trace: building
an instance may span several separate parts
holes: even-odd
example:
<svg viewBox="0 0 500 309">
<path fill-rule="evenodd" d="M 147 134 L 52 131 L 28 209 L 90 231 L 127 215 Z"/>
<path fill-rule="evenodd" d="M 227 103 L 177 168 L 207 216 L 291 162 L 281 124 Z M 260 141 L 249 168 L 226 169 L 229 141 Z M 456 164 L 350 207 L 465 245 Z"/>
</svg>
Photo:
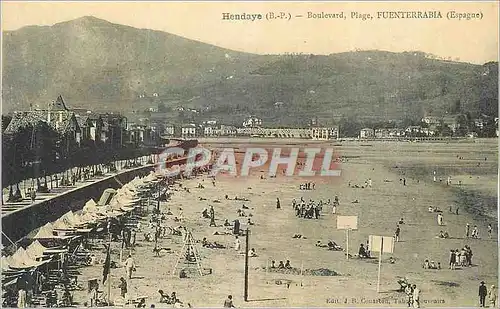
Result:
<svg viewBox="0 0 500 309">
<path fill-rule="evenodd" d="M 128 142 L 135 145 L 144 143 L 145 137 L 146 125 L 143 124 L 129 123 L 127 125 L 128 136 L 129 138 Z"/>
<path fill-rule="evenodd" d="M 457 120 L 456 117 L 443 117 L 442 122 L 449 127 L 454 134 L 460 126 L 460 125 Z"/>
<path fill-rule="evenodd" d="M 360 129 L 360 133 L 359 137 L 362 138 L 370 138 L 374 137 L 374 130 L 370 128 L 365 128 L 361 130 Z"/>
<path fill-rule="evenodd" d="M 243 127 L 258 127 L 262 126 L 262 121 L 261 119 L 254 116 L 249 116 L 243 123 Z"/>
<path fill-rule="evenodd" d="M 163 128 L 163 132 L 162 136 L 169 137 L 174 137 L 175 135 L 176 129 L 175 131 L 175 126 L 170 124 L 165 124 Z"/>
<path fill-rule="evenodd" d="M 499 121 L 498 123 L 499 118 L 497 117 L 494 118 L 496 130 L 496 136 L 499 137 Z"/>
<path fill-rule="evenodd" d="M 218 132 L 217 127 L 212 125 L 208 125 L 204 127 L 203 126 L 203 130 L 204 136 L 212 137 L 217 135 L 216 133 Z"/>
<path fill-rule="evenodd" d="M 237 134 L 237 130 L 236 127 L 233 126 L 221 125 L 220 130 L 220 135 L 223 136 L 234 136 Z"/>
<path fill-rule="evenodd" d="M 197 134 L 197 128 L 195 124 L 189 124 L 181 126 L 181 137 L 185 138 L 190 137 L 195 137 Z"/>
<path fill-rule="evenodd" d="M 405 131 L 403 129 L 397 128 L 391 128 L 393 129 L 388 129 L 388 134 L 390 138 L 395 138 L 404 137 L 405 135 Z"/>
<path fill-rule="evenodd" d="M 43 122 L 49 125 L 65 139 L 64 144 L 75 144 L 80 145 L 81 141 L 81 128 L 74 112 L 67 107 L 61 95 L 55 100 L 50 103 L 47 109 L 32 109 L 29 111 L 23 111 L 13 112 L 12 119 L 5 129 L 5 133 L 13 133 L 23 128 L 28 127 L 36 128 L 39 124 Z M 68 147 L 72 148 L 74 146 L 68 146 Z"/>
<path fill-rule="evenodd" d="M 438 117 L 434 116 L 429 116 L 422 118 L 420 121 L 426 124 L 430 127 L 435 126 L 433 127 L 438 127 L 442 124 L 447 125 L 451 130 L 454 133 L 460 126 L 457 120 L 457 117 L 453 116 Z"/>
<path fill-rule="evenodd" d="M 429 125 L 436 125 L 440 124 L 441 119 L 440 117 L 432 116 L 427 116 L 423 118 L 422 117 L 421 122 L 426 124 Z"/>
<path fill-rule="evenodd" d="M 376 129 L 374 130 L 374 134 L 375 138 L 390 138 L 389 129 L 381 128 L 383 129 Z"/>
<path fill-rule="evenodd" d="M 310 129 L 310 135 L 312 139 L 319 140 L 326 140 L 337 139 L 339 136 L 338 131 L 338 127 L 314 127 Z"/>
<path fill-rule="evenodd" d="M 486 123 L 486 121 L 484 119 L 480 118 L 476 119 L 474 119 L 474 126 L 479 129 L 481 130 L 485 127 Z"/>
</svg>

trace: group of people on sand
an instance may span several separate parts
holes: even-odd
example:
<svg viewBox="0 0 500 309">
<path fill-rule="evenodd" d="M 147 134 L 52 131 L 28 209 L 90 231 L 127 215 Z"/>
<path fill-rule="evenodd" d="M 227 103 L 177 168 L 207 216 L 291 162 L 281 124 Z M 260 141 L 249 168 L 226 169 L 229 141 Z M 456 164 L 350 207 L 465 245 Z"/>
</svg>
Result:
<svg viewBox="0 0 500 309">
<path fill-rule="evenodd" d="M 372 187 L 372 179 L 370 178 L 368 178 L 364 183 L 363 185 L 354 184 L 353 185 L 351 181 L 348 182 L 348 187 L 353 188 L 365 188 Z"/>
<path fill-rule="evenodd" d="M 318 247 L 328 248 L 328 250 L 337 251 L 343 251 L 343 248 L 334 241 L 333 240 L 329 240 L 327 244 L 323 244 L 319 239 L 316 244 L 317 248 Z"/>
<path fill-rule="evenodd" d="M 479 237 L 479 233 L 477 225 L 474 225 L 474 226 L 471 233 L 470 226 L 470 225 L 468 222 L 466 225 L 466 233 L 465 237 L 468 238 L 473 238 L 478 239 Z M 491 239 L 491 231 L 492 229 L 490 224 L 488 227 L 489 234 Z"/>
<path fill-rule="evenodd" d="M 457 265 L 459 266 L 466 267 L 471 267 L 472 265 L 472 258 L 473 254 L 471 249 L 469 245 L 465 245 L 460 251 L 457 249 L 451 249 L 450 252 L 449 268 L 453 270 L 454 270 Z"/>
<path fill-rule="evenodd" d="M 315 185 L 316 187 L 315 183 L 308 182 L 306 183 L 300 184 L 299 187 L 300 190 L 315 190 Z"/>
<path fill-rule="evenodd" d="M 286 260 L 285 264 L 283 261 L 279 261 L 279 265 L 277 267 L 276 265 L 276 261 L 272 260 L 271 263 L 271 269 L 292 269 L 292 267 L 290 261 L 291 260 Z"/>
<path fill-rule="evenodd" d="M 182 307 L 183 302 L 178 299 L 176 293 L 177 292 L 172 292 L 172 294 L 170 296 L 167 294 L 162 290 L 158 290 L 159 295 L 160 293 L 159 303 L 164 304 L 171 304 L 175 306 L 173 307 Z M 191 308 L 191 303 L 190 305 L 188 302 L 187 307 Z"/>
<path fill-rule="evenodd" d="M 434 269 L 438 270 L 441 269 L 441 263 L 439 262 L 438 261 L 436 265 L 436 262 L 432 260 L 430 261 L 427 259 L 426 259 L 423 264 L 423 268 L 426 269 Z"/>
<path fill-rule="evenodd" d="M 292 207 L 294 210 L 297 217 L 309 219 L 319 219 L 324 206 L 332 205 L 333 209 L 332 213 L 335 214 L 336 212 L 336 208 L 339 204 L 338 196 L 335 197 L 333 204 L 329 198 L 326 203 L 321 200 L 317 202 L 311 199 L 307 203 L 302 196 L 298 202 L 295 198 L 292 201 Z"/>
</svg>

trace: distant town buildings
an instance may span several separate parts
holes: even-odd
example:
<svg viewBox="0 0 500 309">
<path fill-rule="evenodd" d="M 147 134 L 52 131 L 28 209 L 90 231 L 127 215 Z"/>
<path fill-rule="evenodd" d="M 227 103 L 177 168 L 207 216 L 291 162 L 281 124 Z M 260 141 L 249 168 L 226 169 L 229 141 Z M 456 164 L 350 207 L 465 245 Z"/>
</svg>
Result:
<svg viewBox="0 0 500 309">
<path fill-rule="evenodd" d="M 97 113 L 92 111 L 69 109 L 60 95 L 56 100 L 50 103 L 46 109 L 33 109 L 29 111 L 20 111 L 12 114 L 12 119 L 5 129 L 6 134 L 28 125 L 41 122 L 46 123 L 62 135 L 68 144 L 105 146 L 115 148 L 124 147 L 128 145 L 154 145 L 162 140 L 175 137 L 186 138 L 209 137 L 244 137 L 289 138 L 320 140 L 332 140 L 340 138 L 340 126 L 324 126 L 320 125 L 317 117 L 310 119 L 306 127 L 276 127 L 264 126 L 262 119 L 254 115 L 247 117 L 239 127 L 220 123 L 215 119 L 206 120 L 200 123 L 195 122 L 182 124 L 167 122 L 159 118 L 141 118 L 129 123 L 127 119 L 119 114 L 107 113 Z M 390 128 L 365 127 L 359 131 L 358 139 L 392 139 L 414 137 L 461 136 L 476 137 L 481 130 L 487 127 L 491 129 L 493 118 L 486 116 L 464 121 L 463 115 L 442 117 L 428 116 L 422 118 L 419 124 L 402 127 L 396 127 L 396 122 L 388 123 Z M 498 118 L 495 118 L 496 133 L 498 137 Z M 178 106 L 178 110 L 196 111 Z M 477 130 L 470 131 L 470 125 Z M 467 127 L 465 132 L 461 126 Z"/>
<path fill-rule="evenodd" d="M 361 129 L 359 137 L 362 138 L 371 138 L 375 136 L 374 129 L 368 128 L 363 128 L 365 129 Z"/>
</svg>

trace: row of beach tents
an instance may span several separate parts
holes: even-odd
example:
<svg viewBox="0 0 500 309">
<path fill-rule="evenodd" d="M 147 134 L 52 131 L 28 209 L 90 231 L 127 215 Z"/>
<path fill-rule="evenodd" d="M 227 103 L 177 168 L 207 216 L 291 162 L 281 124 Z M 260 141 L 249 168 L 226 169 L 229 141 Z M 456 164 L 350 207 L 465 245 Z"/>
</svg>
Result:
<svg viewBox="0 0 500 309">
<path fill-rule="evenodd" d="M 26 236 L 31 243 L 24 248 L 20 246 L 13 254 L 1 257 L 2 277 L 3 284 L 13 284 L 18 277 L 39 267 L 55 260 L 62 254 L 66 254 L 70 251 L 69 244 L 73 241 L 83 237 L 91 232 L 104 230 L 103 226 L 111 218 L 116 218 L 132 212 L 135 208 L 140 207 L 141 196 L 146 195 L 159 180 L 159 176 L 153 172 L 142 178 L 137 177 L 117 190 L 111 189 L 106 189 L 98 204 L 92 198 L 84 206 L 82 210 L 77 212 L 69 211 L 53 222 L 49 222 Z M 55 247 L 46 246 L 46 244 L 53 244 L 54 242 L 60 245 Z M 101 204 L 103 197 L 105 202 Z"/>
</svg>

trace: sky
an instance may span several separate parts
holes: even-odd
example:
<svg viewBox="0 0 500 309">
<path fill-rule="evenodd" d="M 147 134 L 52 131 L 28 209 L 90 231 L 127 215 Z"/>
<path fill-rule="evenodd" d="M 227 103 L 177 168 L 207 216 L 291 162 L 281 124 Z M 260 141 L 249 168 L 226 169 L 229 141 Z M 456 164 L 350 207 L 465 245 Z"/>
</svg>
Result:
<svg viewBox="0 0 500 309">
<path fill-rule="evenodd" d="M 233 50 L 262 54 L 303 53 L 310 54 L 327 54 L 357 50 L 383 50 L 397 52 L 418 50 L 446 58 L 479 64 L 491 61 L 498 61 L 499 13 L 498 2 L 350 2 L 166 2 L 38 2 L 2 1 L 2 30 L 15 30 L 28 25 L 49 25 L 89 15 L 116 23 L 141 28 L 159 30 Z M 440 11 L 443 19 L 377 19 L 377 11 Z M 222 13 L 239 14 L 243 13 L 262 14 L 264 19 L 253 21 L 234 21 L 222 20 Z M 307 19 L 308 13 L 344 13 L 347 19 Z M 459 13 L 479 13 L 483 18 L 467 20 L 447 19 L 447 14 L 452 11 Z M 291 14 L 291 20 L 265 20 L 268 12 Z M 353 13 L 370 14 L 375 18 L 366 20 L 351 18 Z"/>
</svg>

